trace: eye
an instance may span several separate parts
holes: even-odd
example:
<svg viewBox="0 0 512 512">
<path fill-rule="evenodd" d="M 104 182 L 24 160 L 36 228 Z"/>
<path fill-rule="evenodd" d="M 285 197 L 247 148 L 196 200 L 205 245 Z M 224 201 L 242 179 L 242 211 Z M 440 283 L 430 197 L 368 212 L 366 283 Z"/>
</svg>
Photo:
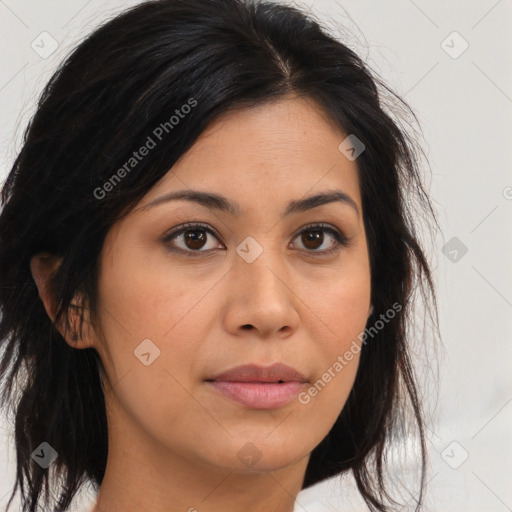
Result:
<svg viewBox="0 0 512 512">
<path fill-rule="evenodd" d="M 189 256 L 194 256 L 194 252 L 207 252 L 215 248 L 214 246 L 210 247 L 205 250 L 200 250 L 205 247 L 209 234 L 217 237 L 216 233 L 213 230 L 206 226 L 198 223 L 188 223 L 178 227 L 165 236 L 162 241 L 166 243 L 173 241 L 173 245 L 177 245 L 177 250 L 184 253 Z M 171 247 L 171 251 L 176 248 Z"/>
<path fill-rule="evenodd" d="M 307 252 L 319 253 L 319 255 L 327 255 L 339 251 L 342 247 L 347 246 L 349 242 L 347 237 L 337 229 L 323 224 L 311 224 L 302 229 L 295 238 L 300 237 L 301 244 L 306 248 Z M 326 242 L 325 232 L 328 234 L 327 241 L 330 237 L 331 243 L 327 242 L 327 248 L 321 250 L 321 248 Z"/>
<path fill-rule="evenodd" d="M 163 237 L 162 242 L 168 245 L 170 250 L 180 252 L 190 256 L 195 256 L 201 252 L 208 252 L 216 248 L 225 248 L 220 244 L 214 244 L 208 247 L 208 235 L 212 235 L 215 239 L 220 237 L 208 226 L 198 223 L 186 223 L 178 227 Z M 321 224 L 311 224 L 302 229 L 294 238 L 295 241 L 300 235 L 300 240 L 306 252 L 318 254 L 319 256 L 326 255 L 339 251 L 343 247 L 349 245 L 349 241 L 346 236 L 336 229 L 327 225 Z M 331 242 L 327 244 L 327 248 L 320 249 L 330 237 Z M 328 238 L 324 237 L 327 232 Z"/>
</svg>

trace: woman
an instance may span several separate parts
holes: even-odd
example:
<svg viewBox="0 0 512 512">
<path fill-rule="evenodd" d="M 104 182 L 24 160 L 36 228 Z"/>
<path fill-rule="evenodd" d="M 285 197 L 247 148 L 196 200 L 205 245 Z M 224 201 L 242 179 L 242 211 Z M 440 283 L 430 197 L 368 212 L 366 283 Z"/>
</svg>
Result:
<svg viewBox="0 0 512 512">
<path fill-rule="evenodd" d="M 82 482 L 90 480 L 99 492 L 94 511 L 292 511 L 299 491 L 327 478 L 351 471 L 370 510 L 392 510 L 384 459 L 391 439 L 405 424 L 405 409 L 411 408 L 419 436 L 421 476 L 417 510 L 421 507 L 426 458 L 421 408 L 408 352 L 413 292 L 418 287 L 436 303 L 428 263 L 416 236 L 410 203 L 412 197 L 435 219 L 419 176 L 414 144 L 382 103 L 393 98 L 353 52 L 322 29 L 318 22 L 290 6 L 240 0 L 164 0 L 141 3 L 100 27 L 72 52 L 46 86 L 3 190 L 0 235 L 2 378 L 4 403 L 15 403 L 14 383 L 21 378 L 20 402 L 14 406 L 18 485 L 22 493 L 23 510 L 67 510 Z"/>
</svg>

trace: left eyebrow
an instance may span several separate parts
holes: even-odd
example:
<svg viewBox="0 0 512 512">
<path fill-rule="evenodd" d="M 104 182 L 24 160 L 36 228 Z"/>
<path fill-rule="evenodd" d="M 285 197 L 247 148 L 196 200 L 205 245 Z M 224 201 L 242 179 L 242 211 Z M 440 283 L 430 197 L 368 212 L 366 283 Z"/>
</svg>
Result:
<svg viewBox="0 0 512 512">
<path fill-rule="evenodd" d="M 198 191 L 188 189 L 188 190 L 175 191 L 162 195 L 139 209 L 144 210 L 170 201 L 181 200 L 186 200 L 194 202 L 211 209 L 216 209 L 230 214 L 234 216 L 240 216 L 241 208 L 238 203 L 218 194 Z M 340 190 L 332 190 L 289 202 L 283 214 L 283 217 L 296 213 L 303 212 L 329 203 L 338 202 L 353 208 L 359 217 L 359 209 L 357 204 L 353 198 L 346 193 Z"/>
<path fill-rule="evenodd" d="M 285 217 L 293 213 L 303 212 L 316 207 L 334 202 L 340 202 L 353 208 L 359 217 L 359 209 L 354 199 L 346 193 L 339 190 L 330 191 L 321 193 L 304 198 L 299 200 L 291 201 L 288 205 L 283 215 Z"/>
</svg>

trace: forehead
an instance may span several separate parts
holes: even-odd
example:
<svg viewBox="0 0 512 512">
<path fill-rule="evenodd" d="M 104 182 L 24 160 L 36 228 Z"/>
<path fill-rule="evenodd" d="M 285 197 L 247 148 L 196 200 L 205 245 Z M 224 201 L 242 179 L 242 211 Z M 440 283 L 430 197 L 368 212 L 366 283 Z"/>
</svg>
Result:
<svg viewBox="0 0 512 512">
<path fill-rule="evenodd" d="M 141 203 L 146 204 L 164 193 L 187 188 L 212 192 L 234 199 L 244 207 L 265 208 L 271 203 L 288 201 L 328 189 L 337 189 L 349 194 L 359 206 L 360 196 L 356 163 L 346 158 L 337 148 L 347 135 L 329 119 L 325 112 L 312 100 L 296 97 L 289 97 L 255 107 L 230 112 L 210 124 L 192 146 L 146 196 Z"/>
</svg>

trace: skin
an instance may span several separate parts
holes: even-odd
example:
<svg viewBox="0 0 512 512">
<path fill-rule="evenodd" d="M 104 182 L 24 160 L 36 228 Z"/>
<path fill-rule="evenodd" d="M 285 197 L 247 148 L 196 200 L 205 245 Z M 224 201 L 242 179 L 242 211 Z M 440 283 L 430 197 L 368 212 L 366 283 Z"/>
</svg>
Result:
<svg viewBox="0 0 512 512">
<path fill-rule="evenodd" d="M 292 511 L 311 453 L 329 431 L 344 406 L 356 374 L 358 354 L 306 405 L 294 400 L 277 409 L 251 409 L 211 390 L 204 380 L 230 368 L 252 362 L 266 366 L 280 361 L 302 372 L 311 384 L 317 382 L 365 328 L 370 308 L 370 268 L 356 165 L 337 149 L 345 137 L 312 100 L 291 96 L 253 109 L 232 113 L 211 124 L 194 145 L 128 215 L 116 223 L 107 235 L 101 256 L 99 284 L 99 325 L 86 324 L 83 338 L 77 342 L 61 329 L 69 345 L 79 348 L 96 347 L 105 368 L 104 386 L 109 424 L 108 468 L 93 512 L 161 512 Z M 241 204 L 239 217 L 185 200 L 173 201 L 142 208 L 166 193 L 186 189 L 217 193 Z M 282 218 L 288 201 L 335 189 L 343 191 L 355 201 L 360 212 L 341 202 L 333 202 Z M 60 261 L 42 253 L 31 260 L 31 269 L 49 316 L 54 318 L 54 305 L 44 283 Z M 323 223 L 346 234 L 351 244 L 323 257 L 321 253 L 338 245 L 334 237 L 323 230 L 323 242 L 309 242 L 302 228 L 312 223 Z M 162 243 L 163 234 L 185 222 L 201 222 L 220 236 L 199 230 L 205 241 L 187 244 L 183 235 Z M 134 350 L 148 337 L 161 353 L 148 367 L 134 356 Z M 250 235 L 264 250 L 251 264 L 244 260 L 235 250 Z M 243 463 L 236 454 L 249 442 L 255 446 L 243 449 L 262 457 L 252 466 Z M 169 250 L 173 247 L 195 253 L 191 256 Z"/>
</svg>

